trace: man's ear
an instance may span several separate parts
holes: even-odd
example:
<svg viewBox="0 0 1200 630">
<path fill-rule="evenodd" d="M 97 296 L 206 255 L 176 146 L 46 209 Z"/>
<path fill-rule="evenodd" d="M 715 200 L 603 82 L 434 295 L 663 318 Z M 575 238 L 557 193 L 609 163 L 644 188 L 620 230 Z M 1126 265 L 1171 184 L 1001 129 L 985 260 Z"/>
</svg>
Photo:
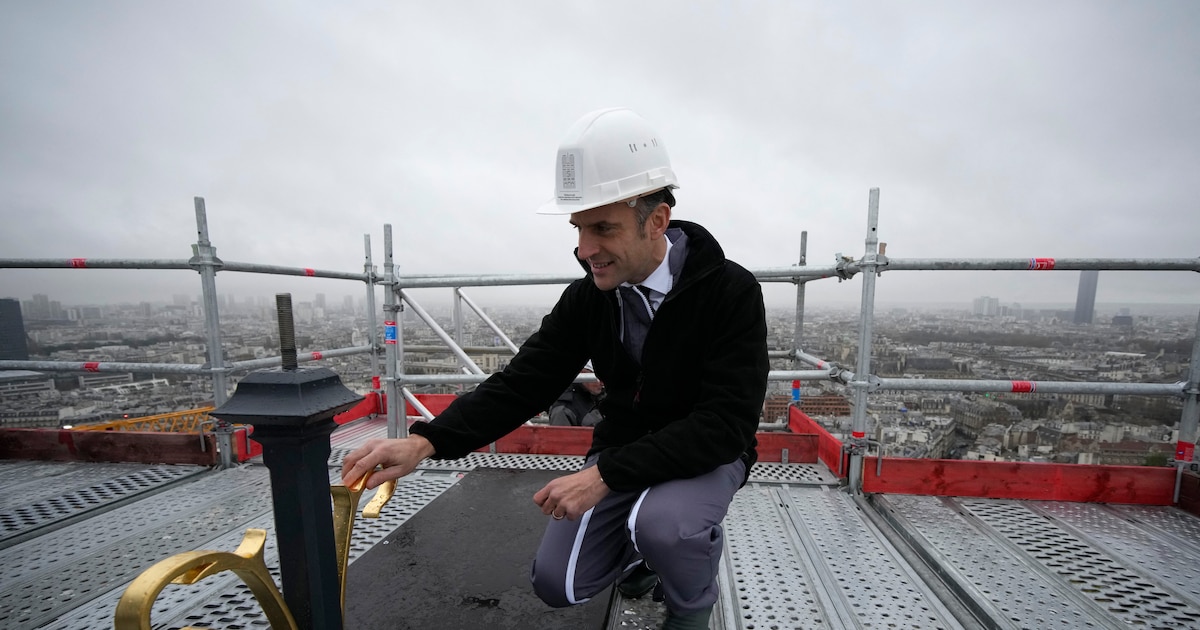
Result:
<svg viewBox="0 0 1200 630">
<path fill-rule="evenodd" d="M 671 207 L 664 202 L 657 205 L 648 219 L 648 226 L 650 229 L 650 236 L 653 238 L 659 238 L 664 234 L 669 225 L 671 214 Z"/>
</svg>

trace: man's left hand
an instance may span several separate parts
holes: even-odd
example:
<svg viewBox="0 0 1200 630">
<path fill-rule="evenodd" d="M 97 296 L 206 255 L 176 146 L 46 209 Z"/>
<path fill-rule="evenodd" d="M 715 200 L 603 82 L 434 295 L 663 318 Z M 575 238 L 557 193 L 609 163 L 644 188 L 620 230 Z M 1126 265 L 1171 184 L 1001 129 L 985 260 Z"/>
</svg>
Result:
<svg viewBox="0 0 1200 630">
<path fill-rule="evenodd" d="M 603 480 L 596 466 L 591 466 L 579 472 L 553 480 L 535 494 L 533 500 L 542 510 L 544 514 L 559 518 L 577 519 L 594 506 L 611 491 Z"/>
</svg>

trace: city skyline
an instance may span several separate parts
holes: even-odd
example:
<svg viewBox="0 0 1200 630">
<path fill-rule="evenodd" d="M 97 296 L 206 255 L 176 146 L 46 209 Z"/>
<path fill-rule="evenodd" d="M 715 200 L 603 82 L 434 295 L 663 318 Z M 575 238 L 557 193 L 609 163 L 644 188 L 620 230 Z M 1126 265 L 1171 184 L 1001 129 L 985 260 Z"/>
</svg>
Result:
<svg viewBox="0 0 1200 630">
<path fill-rule="evenodd" d="M 968 300 L 944 302 L 933 301 L 875 300 L 876 308 L 900 308 L 920 310 L 960 310 L 986 316 L 1000 316 L 1013 307 L 1021 309 L 1073 311 L 1077 304 L 1077 299 L 1045 302 L 1009 300 L 991 296 L 977 296 Z M 131 308 L 146 305 L 157 307 L 202 307 L 203 295 L 198 291 L 192 294 L 159 295 L 137 300 L 114 300 L 102 302 L 67 303 L 46 294 L 32 294 L 27 298 L 4 294 L 0 299 L 15 300 L 24 311 L 28 303 L 45 296 L 49 305 L 58 305 L 60 316 L 70 309 L 102 307 L 122 307 Z M 292 293 L 293 303 L 320 307 L 332 311 L 359 310 L 365 305 L 365 296 L 361 294 L 320 293 Z M 1096 301 L 1093 305 L 1093 312 L 1122 311 L 1142 307 L 1149 313 L 1169 313 L 1184 314 L 1196 312 L 1200 307 L 1200 302 L 1106 302 Z M 250 293 L 236 294 L 218 292 L 219 308 L 237 307 L 274 308 L 274 295 Z M 520 302 L 480 303 L 481 308 L 552 308 L 552 299 L 545 302 Z M 840 310 L 857 309 L 861 303 L 857 301 L 809 302 L 805 308 L 818 310 L 828 308 Z M 418 300 L 429 310 L 449 309 L 449 294 L 430 301 L 428 293 L 449 290 L 445 289 L 423 289 L 428 294 Z M 794 301 L 786 303 L 766 304 L 771 311 L 794 310 L 795 304 Z M 980 311 L 980 300 L 991 300 L 990 310 Z M 376 295 L 376 310 L 382 310 L 382 296 Z M 324 296 L 325 305 L 320 306 L 320 296 Z M 58 315 L 50 319 L 64 319 Z M 38 317 L 35 322 L 46 318 Z"/>
<path fill-rule="evenodd" d="M 808 231 L 808 264 L 832 265 L 838 256 L 862 257 L 869 189 L 880 188 L 878 236 L 891 258 L 1196 258 L 1200 221 L 1189 182 L 1200 167 L 1200 132 L 1194 105 L 1200 98 L 1200 5 L 1190 2 L 940 3 L 760 3 L 612 2 L 599 11 L 586 3 L 501 7 L 492 3 L 337 5 L 168 4 L 131 0 L 98 6 L 17 3 L 4 7 L 0 24 L 0 58 L 10 70 L 0 88 L 0 256 L 8 258 L 187 260 L 197 236 L 192 197 L 205 197 L 210 237 L 222 260 L 357 272 L 363 268 L 363 235 L 370 235 L 376 265 L 382 267 L 383 224 L 394 226 L 395 260 L 402 274 L 464 273 L 580 274 L 568 220 L 533 213 L 552 193 L 553 151 L 572 122 L 590 109 L 627 105 L 651 122 L 663 137 L 680 181 L 674 218 L 701 223 L 717 237 L 729 258 L 749 268 L 787 267 L 799 260 L 801 231 Z M 983 293 L 1021 302 L 1060 301 L 1076 291 L 1074 272 L 885 272 L 877 290 L 885 301 L 967 301 Z M 183 272 L 0 269 L 0 295 L 54 292 L 84 301 L 135 300 L 199 285 Z M 1196 302 L 1200 275 L 1186 272 L 1112 272 L 1098 289 L 1099 302 Z M 311 290 L 313 279 L 261 280 L 223 271 L 218 284 L 235 293 Z M 859 285 L 828 279 L 807 286 L 813 301 L 856 302 Z M 562 288 L 512 288 L 505 300 L 551 302 Z M 794 301 L 790 285 L 766 286 L 768 304 Z M 662 24 L 654 46 L 635 24 Z"/>
</svg>

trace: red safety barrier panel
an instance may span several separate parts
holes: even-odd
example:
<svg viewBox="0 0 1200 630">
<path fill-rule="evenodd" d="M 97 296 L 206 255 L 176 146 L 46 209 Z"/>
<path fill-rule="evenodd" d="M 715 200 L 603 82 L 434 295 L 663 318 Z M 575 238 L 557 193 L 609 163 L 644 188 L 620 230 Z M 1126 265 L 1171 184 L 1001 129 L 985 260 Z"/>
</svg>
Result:
<svg viewBox="0 0 1200 630">
<path fill-rule="evenodd" d="M 54 429 L 36 429 L 0 428 L 0 459 L 100 462 L 124 462 L 215 465 L 218 460 L 215 438 L 212 434 L 204 434 L 205 447 L 201 449 L 200 439 L 193 433 L 137 432 L 121 431 L 78 431 Z"/>
<path fill-rule="evenodd" d="M 758 432 L 756 436 L 758 443 L 757 450 L 759 462 L 782 462 L 782 450 L 787 448 L 788 454 L 787 463 L 797 463 L 814 464 L 818 462 L 819 448 L 819 437 L 814 434 L 799 434 L 787 432 Z"/>
<path fill-rule="evenodd" d="M 369 392 L 364 396 L 363 400 L 353 407 L 346 411 L 334 416 L 335 423 L 340 424 L 344 424 L 372 414 L 377 414 L 384 413 L 383 407 L 381 403 L 381 395 L 374 392 Z"/>
<path fill-rule="evenodd" d="M 789 428 L 793 433 L 802 434 L 815 434 L 818 439 L 818 459 L 839 477 L 845 477 L 847 469 L 845 463 L 842 442 L 834 437 L 830 433 L 811 418 L 794 406 L 789 409 Z"/>
<path fill-rule="evenodd" d="M 504 453 L 563 455 L 585 455 L 590 447 L 592 440 L 592 427 L 554 426 L 524 424 L 496 442 L 496 452 Z M 490 445 L 476 450 L 478 452 L 489 452 Z"/>
<path fill-rule="evenodd" d="M 1178 507 L 1198 516 L 1200 516 L 1200 476 L 1195 473 L 1185 472 L 1182 477 L 1180 488 L 1180 495 Z"/>
<path fill-rule="evenodd" d="M 457 397 L 455 394 L 415 394 L 414 397 L 431 413 L 435 416 L 439 414 L 447 408 Z M 406 414 L 410 416 L 415 416 L 420 415 L 416 408 L 406 402 Z"/>
<path fill-rule="evenodd" d="M 1155 505 L 1172 505 L 1176 470 L 1164 467 L 1114 466 L 956 460 L 884 458 L 881 477 L 876 475 L 876 457 L 865 457 L 863 476 L 863 492 L 879 493 L 979 497 L 1002 499 L 1020 499 Z"/>
</svg>

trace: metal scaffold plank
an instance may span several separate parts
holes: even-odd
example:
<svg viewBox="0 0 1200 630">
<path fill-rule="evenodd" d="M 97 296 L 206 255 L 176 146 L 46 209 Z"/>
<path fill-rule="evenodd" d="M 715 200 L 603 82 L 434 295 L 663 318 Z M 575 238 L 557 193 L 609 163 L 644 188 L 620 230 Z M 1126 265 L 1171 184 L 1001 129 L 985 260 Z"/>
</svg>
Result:
<svg viewBox="0 0 1200 630">
<path fill-rule="evenodd" d="M 224 628 L 269 628 L 264 614 L 247 587 L 231 574 L 221 574 L 191 586 L 169 585 L 155 602 L 151 617 L 155 628 L 177 630 L 186 626 Z M 354 536 L 349 555 L 351 563 L 386 537 L 419 510 L 458 481 L 459 476 L 442 473 L 418 473 L 400 481 L 397 491 L 377 519 L 357 519 L 355 525 Z M 44 626 L 42 630 L 83 630 L 111 625 L 116 605 L 128 582 L 125 582 L 97 597 L 90 603 Z M 264 560 L 272 576 L 279 584 L 279 567 L 273 516 L 267 512 L 208 541 L 186 548 L 180 547 L 162 557 L 194 549 L 233 550 L 239 545 L 246 528 L 253 527 L 268 531 Z M 369 494 L 362 497 L 360 507 L 372 498 Z M 336 476 L 331 472 L 331 483 L 337 482 Z"/>
<path fill-rule="evenodd" d="M 725 629 L 778 625 L 782 627 L 815 628 L 842 628 L 835 615 L 831 623 L 826 620 L 830 604 L 824 603 L 811 568 L 805 564 L 805 556 L 792 528 L 780 512 L 779 503 L 771 485 L 749 484 L 735 495 L 724 523 L 725 550 L 722 562 L 720 611 Z"/>
<path fill-rule="evenodd" d="M 755 484 L 738 492 L 725 523 L 727 545 L 722 590 L 721 615 L 725 628 L 851 628 L 855 627 L 932 628 L 959 628 L 963 627 L 846 494 L 833 488 L 790 485 Z"/>
<path fill-rule="evenodd" d="M 1053 519 L 1058 524 L 1108 555 L 1119 560 L 1124 566 L 1140 573 L 1146 578 L 1183 599 L 1194 609 L 1200 609 L 1200 543 L 1160 533 L 1137 522 L 1137 511 L 1118 512 L 1105 505 L 1082 503 L 1059 503 L 1031 504 L 1030 508 Z"/>
<path fill-rule="evenodd" d="M 131 501 L 143 499 L 147 493 L 155 493 L 187 478 L 205 472 L 207 468 L 191 465 L 98 464 L 83 464 L 68 462 L 46 462 L 39 466 L 20 468 L 29 480 L 15 485 L 11 491 L 7 488 L 0 511 L 0 549 L 5 548 L 96 514 L 100 514 Z"/>
<path fill-rule="evenodd" d="M 270 509 L 269 483 L 266 473 L 242 469 L 231 469 L 198 476 L 190 484 L 171 493 L 145 496 L 140 500 L 0 551 L 0 627 L 16 629 L 39 627 L 96 596 L 131 579 L 153 563 L 179 551 L 193 549 L 198 544 L 243 525 Z"/>
<path fill-rule="evenodd" d="M 999 536 L 974 519 L 964 516 L 965 510 L 951 500 L 937 497 L 909 495 L 876 495 L 873 499 L 880 513 L 959 597 L 988 628 L 1115 628 L 1120 626 L 1102 621 L 1101 611 L 1069 584 L 1008 544 Z"/>
<path fill-rule="evenodd" d="M 962 499 L 958 503 L 1021 552 L 1038 563 L 1046 573 L 1056 576 L 1093 602 L 1110 623 L 1155 628 L 1194 628 L 1200 625 L 1200 609 L 1163 582 L 1163 576 L 1151 575 L 1137 556 L 1150 548 L 1151 543 L 1144 539 L 1124 545 L 1117 552 L 1095 544 L 1076 530 L 1042 512 L 1035 502 L 1028 502 Z M 1058 512 L 1086 526 L 1081 515 L 1070 515 L 1071 507 Z M 1130 533 L 1132 528 L 1122 527 L 1124 533 Z M 1114 541 L 1110 535 L 1105 540 Z"/>
</svg>

